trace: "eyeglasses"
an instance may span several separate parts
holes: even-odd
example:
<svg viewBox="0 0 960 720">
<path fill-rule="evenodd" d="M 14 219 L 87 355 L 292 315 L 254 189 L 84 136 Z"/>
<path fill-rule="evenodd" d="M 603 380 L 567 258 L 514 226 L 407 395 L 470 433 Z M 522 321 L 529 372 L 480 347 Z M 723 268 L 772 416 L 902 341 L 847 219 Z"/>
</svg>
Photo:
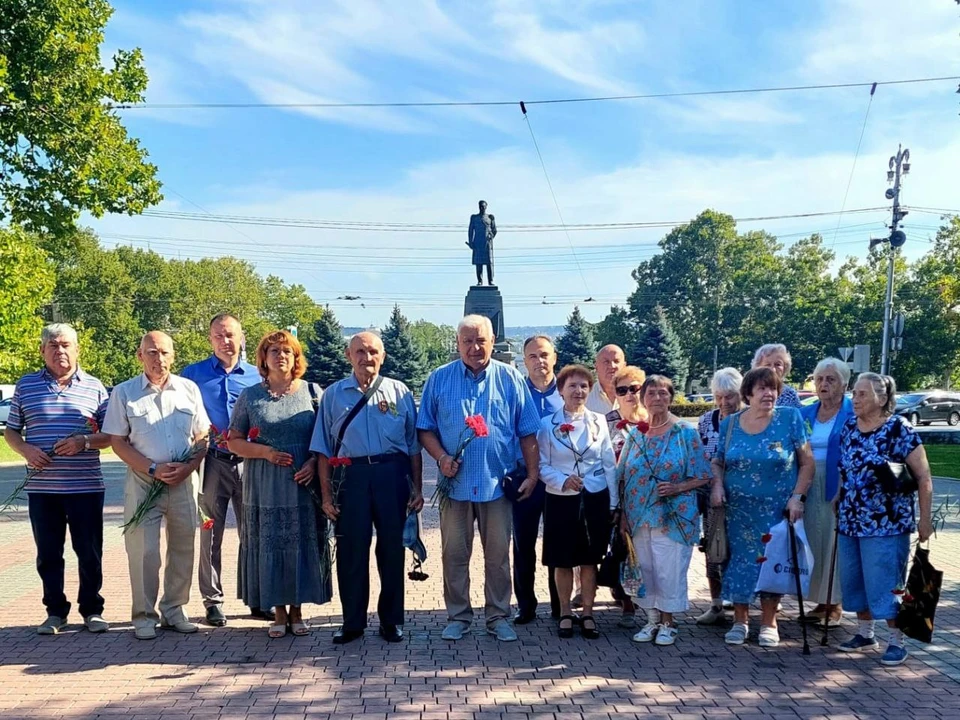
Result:
<svg viewBox="0 0 960 720">
<path fill-rule="evenodd" d="M 637 384 L 628 386 L 617 386 L 615 389 L 617 396 L 626 396 L 629 392 L 629 394 L 638 395 L 643 387 Z"/>
</svg>

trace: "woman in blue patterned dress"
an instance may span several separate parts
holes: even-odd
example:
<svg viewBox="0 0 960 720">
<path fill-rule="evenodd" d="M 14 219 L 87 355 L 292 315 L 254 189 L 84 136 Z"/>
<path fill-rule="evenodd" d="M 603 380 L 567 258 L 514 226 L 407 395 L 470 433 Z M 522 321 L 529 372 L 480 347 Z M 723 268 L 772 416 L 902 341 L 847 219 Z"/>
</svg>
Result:
<svg viewBox="0 0 960 720">
<path fill-rule="evenodd" d="M 928 540 L 933 531 L 931 518 L 932 480 L 927 458 L 919 436 L 905 419 L 892 414 L 895 406 L 895 385 L 892 378 L 871 373 L 862 373 L 853 390 L 854 417 L 845 422 L 840 441 L 840 472 L 838 565 L 845 608 L 857 612 L 859 623 L 858 633 L 839 647 L 845 653 L 878 648 L 874 632 L 874 620 L 885 620 L 890 630 L 889 644 L 881 660 L 883 665 L 900 665 L 907 657 L 902 634 L 894 625 L 900 602 L 894 591 L 904 586 L 910 548 L 910 535 L 916 528 L 921 542 Z M 906 464 L 915 479 L 914 483 L 895 477 L 887 463 Z M 915 523 L 915 494 L 919 495 L 920 524 Z"/>
<path fill-rule="evenodd" d="M 654 642 L 658 645 L 672 645 L 678 636 L 673 614 L 688 610 L 687 575 L 693 548 L 699 541 L 700 533 L 696 490 L 710 482 L 710 467 L 698 433 L 692 426 L 678 420 L 669 410 L 675 391 L 671 380 L 659 375 L 650 375 L 641 386 L 641 398 L 649 414 L 649 429 L 645 435 L 635 427 L 629 428 L 617 468 L 617 479 L 623 494 L 623 512 L 621 516 L 621 531 L 631 535 L 646 590 L 637 603 L 647 611 L 647 623 L 632 639 L 637 642 Z"/>
<path fill-rule="evenodd" d="M 795 408 L 776 406 L 777 400 L 782 391 L 782 379 L 772 368 L 758 367 L 744 375 L 741 387 L 742 398 L 750 407 L 721 421 L 717 452 L 712 462 L 714 475 L 711 504 L 717 507 L 725 502 L 730 558 L 723 571 L 722 596 L 734 602 L 734 625 L 724 637 L 727 644 L 742 645 L 748 636 L 749 606 L 756 594 L 755 589 L 759 574 L 757 558 L 763 554 L 762 538 L 772 526 L 780 522 L 786 509 L 792 522 L 802 518 L 806 493 L 812 482 L 815 466 L 801 415 Z M 760 593 L 762 612 L 759 645 L 774 648 L 780 643 L 776 617 L 780 596 L 768 593 Z"/>
</svg>

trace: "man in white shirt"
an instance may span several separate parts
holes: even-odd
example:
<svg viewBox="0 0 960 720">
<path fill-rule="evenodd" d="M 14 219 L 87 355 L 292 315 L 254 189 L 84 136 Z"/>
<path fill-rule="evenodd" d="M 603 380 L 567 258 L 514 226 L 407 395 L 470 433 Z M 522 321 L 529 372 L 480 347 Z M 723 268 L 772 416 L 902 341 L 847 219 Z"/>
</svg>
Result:
<svg viewBox="0 0 960 720">
<path fill-rule="evenodd" d="M 137 639 L 154 639 L 158 624 L 181 633 L 197 632 L 197 626 L 189 621 L 183 609 L 189 600 L 198 516 L 197 500 L 198 470 L 205 454 L 210 422 L 204 408 L 199 389 L 194 383 L 170 372 L 175 357 L 172 338 L 156 330 L 143 336 L 137 355 L 144 369 L 143 373 L 115 387 L 111 395 L 102 431 L 110 435 L 113 450 L 127 466 L 124 519 L 128 523 L 155 481 L 163 482 L 166 486 L 138 525 L 126 527 L 124 535 L 132 592 L 132 620 Z M 164 591 L 157 610 L 160 564 L 160 518 L 166 521 L 166 566 L 164 570 Z"/>
<path fill-rule="evenodd" d="M 597 381 L 593 386 L 586 402 L 586 409 L 605 415 L 618 407 L 614 384 L 614 377 L 619 370 L 626 365 L 626 360 L 624 350 L 617 345 L 609 344 L 600 349 L 595 360 L 595 366 Z"/>
</svg>

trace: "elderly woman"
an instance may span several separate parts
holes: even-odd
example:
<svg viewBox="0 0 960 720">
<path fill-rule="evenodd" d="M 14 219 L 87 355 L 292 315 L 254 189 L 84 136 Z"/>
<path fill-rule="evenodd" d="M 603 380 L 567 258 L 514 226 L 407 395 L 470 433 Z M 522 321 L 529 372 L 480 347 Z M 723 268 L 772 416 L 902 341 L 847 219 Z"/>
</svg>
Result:
<svg viewBox="0 0 960 720">
<path fill-rule="evenodd" d="M 840 440 L 840 490 L 838 506 L 839 533 L 838 562 L 845 607 L 858 613 L 859 633 L 839 647 L 844 652 L 854 652 L 879 647 L 874 632 L 874 620 L 885 620 L 891 637 L 880 663 L 891 666 L 901 664 L 907 657 L 902 634 L 895 625 L 900 600 L 893 591 L 903 587 L 909 556 L 911 534 L 916 528 L 920 542 L 928 541 L 933 531 L 931 514 L 932 478 L 921 439 L 907 421 L 894 414 L 896 389 L 893 378 L 865 372 L 859 376 L 853 391 L 853 417 L 846 422 Z M 913 477 L 904 476 L 892 470 L 890 463 L 906 465 Z M 919 495 L 919 526 L 915 518 L 915 494 Z"/>
<path fill-rule="evenodd" d="M 637 603 L 647 611 L 647 623 L 632 639 L 637 642 L 654 642 L 658 645 L 673 645 L 678 632 L 673 615 L 688 610 L 687 576 L 693 548 L 699 540 L 699 521 L 696 497 L 697 488 L 710 482 L 710 469 L 699 435 L 693 427 L 679 421 L 669 410 L 675 395 L 672 380 L 660 375 L 650 375 L 641 388 L 642 402 L 650 414 L 649 427 L 645 433 L 630 427 L 617 468 L 618 482 L 624 494 L 621 530 L 631 536 L 647 593 Z"/>
<path fill-rule="evenodd" d="M 758 348 L 753 358 L 751 368 L 767 367 L 775 371 L 782 383 L 785 377 L 789 376 L 792 366 L 792 359 L 785 345 L 781 344 L 766 344 Z M 776 406 L 801 408 L 802 404 L 796 390 L 790 386 L 783 384 L 781 392 L 776 402 Z"/>
<path fill-rule="evenodd" d="M 755 559 L 763 553 L 762 536 L 783 519 L 785 508 L 791 522 L 803 518 L 806 493 L 813 479 L 814 462 L 800 412 L 794 408 L 775 406 L 783 388 L 780 376 L 771 368 L 761 367 L 749 371 L 743 378 L 741 396 L 748 408 L 723 420 L 720 426 L 720 440 L 712 463 L 714 476 L 710 504 L 717 506 L 727 502 L 726 516 L 730 557 L 723 571 L 722 596 L 734 602 L 734 625 L 725 636 L 726 644 L 743 645 L 748 635 L 748 609 L 755 596 L 760 567 Z M 780 644 L 776 618 L 780 595 L 760 593 L 762 613 L 759 644 L 764 647 L 774 647 Z"/>
<path fill-rule="evenodd" d="M 804 525 L 814 558 L 814 562 L 808 599 L 818 604 L 806 617 L 812 622 L 826 621 L 832 626 L 839 625 L 841 614 L 841 591 L 838 574 L 833 566 L 833 547 L 836 540 L 836 518 L 832 503 L 837 494 L 839 485 L 839 451 L 841 431 L 853 412 L 852 402 L 844 395 L 850 376 L 848 365 L 836 358 L 825 358 L 814 369 L 814 383 L 818 398 L 816 402 L 801 409 L 815 462 L 815 475 L 807 498 Z M 831 575 L 833 584 L 830 589 Z"/>
<path fill-rule="evenodd" d="M 561 638 L 572 638 L 574 619 L 571 610 L 571 596 L 573 588 L 573 567 L 580 567 L 582 598 L 581 635 L 589 640 L 600 637 L 592 612 L 597 585 L 597 567 L 606 553 L 610 530 L 611 515 L 617 503 L 615 464 L 614 454 L 604 416 L 584 408 L 593 383 L 592 372 L 581 364 L 563 367 L 557 376 L 557 388 L 564 402 L 563 408 L 543 418 L 538 434 L 540 457 L 540 476 L 546 486 L 542 564 L 554 570 L 561 608 L 558 633 Z"/>
<path fill-rule="evenodd" d="M 315 457 L 308 453 L 320 391 L 301 380 L 307 365 L 299 341 L 285 330 L 267 334 L 257 346 L 256 357 L 263 383 L 243 390 L 234 407 L 228 439 L 229 451 L 245 459 L 243 471 L 243 516 L 241 527 L 240 596 L 249 607 L 275 608 L 275 624 L 268 629 L 269 638 L 280 638 L 290 630 L 295 636 L 309 633 L 300 610 L 304 602 L 319 604 L 329 602 L 332 596 L 329 549 L 326 539 L 326 522 L 308 488 L 316 473 Z"/>
<path fill-rule="evenodd" d="M 646 374 L 641 368 L 634 366 L 625 366 L 616 372 L 613 380 L 617 403 L 617 408 L 606 414 L 607 421 L 613 447 L 618 461 L 629 430 L 648 420 L 650 415 L 641 402 L 641 389 L 646 379 Z"/>
<path fill-rule="evenodd" d="M 717 371 L 711 380 L 711 388 L 717 408 L 701 416 L 698 425 L 698 431 L 708 457 L 711 461 L 715 455 L 719 437 L 720 422 L 727 417 L 740 411 L 742 404 L 740 392 L 743 377 L 736 368 L 726 367 Z M 712 625 L 725 618 L 721 593 L 722 565 L 706 561 L 706 572 L 711 598 L 711 606 L 695 620 L 702 625 Z M 708 511 L 710 489 L 706 485 L 698 494 L 699 509 L 704 520 L 704 535 L 709 537 L 713 528 L 709 525 L 710 515 Z"/>
</svg>

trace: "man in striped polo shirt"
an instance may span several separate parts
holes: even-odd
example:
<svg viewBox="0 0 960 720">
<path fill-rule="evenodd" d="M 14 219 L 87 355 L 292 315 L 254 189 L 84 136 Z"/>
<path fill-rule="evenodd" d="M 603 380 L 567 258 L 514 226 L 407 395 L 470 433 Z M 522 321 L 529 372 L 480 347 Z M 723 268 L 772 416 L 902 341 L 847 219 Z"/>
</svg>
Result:
<svg viewBox="0 0 960 720">
<path fill-rule="evenodd" d="M 24 376 L 16 383 L 4 436 L 9 446 L 26 459 L 29 479 L 25 488 L 28 495 L 29 516 L 37 549 L 37 568 L 43 584 L 43 601 L 49 617 L 36 629 L 39 634 L 56 635 L 65 625 L 71 606 L 64 593 L 64 554 L 65 534 L 68 526 L 79 567 L 78 609 L 89 631 L 99 633 L 109 628 L 102 616 L 105 600 L 101 597 L 104 487 L 99 451 L 110 444 L 109 437 L 100 432 L 107 405 L 107 391 L 101 382 L 78 367 L 78 344 L 76 331 L 67 324 L 50 324 L 42 330 L 40 351 L 44 359 L 45 369 Z"/>
</svg>

